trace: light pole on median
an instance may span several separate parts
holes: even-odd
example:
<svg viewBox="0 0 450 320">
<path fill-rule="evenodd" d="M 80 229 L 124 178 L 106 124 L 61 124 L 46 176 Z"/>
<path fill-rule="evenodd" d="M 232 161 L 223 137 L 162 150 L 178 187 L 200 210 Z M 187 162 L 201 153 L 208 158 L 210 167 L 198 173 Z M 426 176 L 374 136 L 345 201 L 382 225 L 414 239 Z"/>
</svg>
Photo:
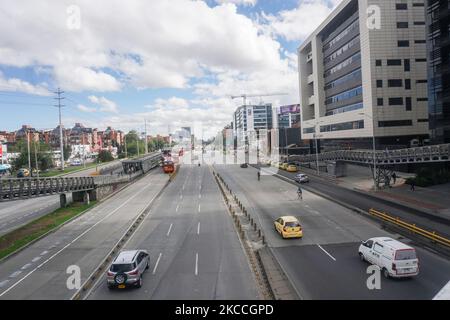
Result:
<svg viewBox="0 0 450 320">
<path fill-rule="evenodd" d="M 362 115 L 367 117 L 372 120 L 373 126 L 372 135 L 373 151 L 373 171 L 374 189 L 377 190 L 378 190 L 377 176 L 376 169 L 376 146 L 375 127 L 374 118 L 370 115 L 366 113 L 362 112 L 363 113 L 359 113 L 359 115 Z"/>
</svg>

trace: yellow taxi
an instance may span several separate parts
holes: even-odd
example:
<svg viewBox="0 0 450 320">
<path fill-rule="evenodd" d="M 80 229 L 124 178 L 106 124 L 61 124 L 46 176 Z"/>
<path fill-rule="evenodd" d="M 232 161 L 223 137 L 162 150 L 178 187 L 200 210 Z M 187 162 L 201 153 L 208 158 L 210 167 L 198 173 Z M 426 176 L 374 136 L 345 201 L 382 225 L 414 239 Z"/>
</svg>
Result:
<svg viewBox="0 0 450 320">
<path fill-rule="evenodd" d="M 288 166 L 288 163 L 280 163 L 279 169 L 286 170 Z"/>
<path fill-rule="evenodd" d="M 277 161 L 272 161 L 271 166 L 278 168 L 279 166 L 279 162 Z"/>
<path fill-rule="evenodd" d="M 289 164 L 286 169 L 288 172 L 296 172 L 298 171 L 297 166 L 293 164 Z"/>
<path fill-rule="evenodd" d="M 296 217 L 292 216 L 283 216 L 274 221 L 275 229 L 284 239 L 289 238 L 302 238 L 303 236 L 302 227 L 300 223 Z"/>
</svg>

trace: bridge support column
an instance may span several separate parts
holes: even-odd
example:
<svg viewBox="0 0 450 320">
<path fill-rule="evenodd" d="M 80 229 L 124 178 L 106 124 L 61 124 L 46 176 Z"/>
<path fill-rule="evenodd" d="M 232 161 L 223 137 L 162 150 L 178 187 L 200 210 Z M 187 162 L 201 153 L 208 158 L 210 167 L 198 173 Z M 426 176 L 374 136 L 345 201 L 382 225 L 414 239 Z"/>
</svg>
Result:
<svg viewBox="0 0 450 320">
<path fill-rule="evenodd" d="M 66 194 L 60 194 L 60 206 L 61 208 L 65 208 L 67 205 L 67 199 Z"/>
<path fill-rule="evenodd" d="M 83 196 L 83 201 L 85 205 L 89 205 L 90 203 L 90 194 L 89 192 L 85 192 Z"/>
<path fill-rule="evenodd" d="M 90 202 L 90 195 L 89 191 L 78 191 L 72 193 L 72 197 L 74 202 L 82 202 L 85 204 L 89 204 Z"/>
</svg>

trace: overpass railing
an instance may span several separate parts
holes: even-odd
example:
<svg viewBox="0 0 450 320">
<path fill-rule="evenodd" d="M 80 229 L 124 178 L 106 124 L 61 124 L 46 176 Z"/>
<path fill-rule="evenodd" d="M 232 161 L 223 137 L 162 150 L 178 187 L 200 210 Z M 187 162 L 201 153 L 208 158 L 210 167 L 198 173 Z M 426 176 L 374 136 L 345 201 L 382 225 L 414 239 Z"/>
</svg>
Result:
<svg viewBox="0 0 450 320">
<path fill-rule="evenodd" d="M 441 162 L 450 161 L 450 144 L 440 144 L 442 145 L 437 145 L 395 150 L 377 150 L 375 153 L 375 161 L 377 165 L 384 165 L 408 163 Z M 374 160 L 373 151 L 369 150 L 341 150 L 337 151 L 327 152 L 319 154 L 319 161 L 341 161 L 361 163 L 372 164 Z M 288 161 L 311 162 L 316 161 L 316 154 L 306 155 L 290 156 Z"/>
<path fill-rule="evenodd" d="M 0 201 L 20 199 L 50 195 L 69 192 L 84 191 L 95 189 L 95 185 L 93 177 L 54 177 L 52 178 L 16 178 L 0 179 Z"/>
</svg>

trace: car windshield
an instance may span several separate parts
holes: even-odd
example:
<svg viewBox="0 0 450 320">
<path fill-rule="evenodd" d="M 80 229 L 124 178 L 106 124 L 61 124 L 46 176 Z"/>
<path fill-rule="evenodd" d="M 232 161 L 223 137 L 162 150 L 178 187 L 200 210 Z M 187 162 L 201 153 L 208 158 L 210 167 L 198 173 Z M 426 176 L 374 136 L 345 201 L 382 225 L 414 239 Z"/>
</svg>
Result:
<svg viewBox="0 0 450 320">
<path fill-rule="evenodd" d="M 396 251 L 395 259 L 398 260 L 408 260 L 415 259 L 417 258 L 416 253 L 414 249 L 411 249 L 407 250 L 400 250 Z"/>
<path fill-rule="evenodd" d="M 297 222 L 286 222 L 285 226 L 288 227 L 300 227 L 300 224 Z"/>
<path fill-rule="evenodd" d="M 128 272 L 134 269 L 134 264 L 113 264 L 111 267 L 111 271 L 114 272 Z"/>
</svg>

